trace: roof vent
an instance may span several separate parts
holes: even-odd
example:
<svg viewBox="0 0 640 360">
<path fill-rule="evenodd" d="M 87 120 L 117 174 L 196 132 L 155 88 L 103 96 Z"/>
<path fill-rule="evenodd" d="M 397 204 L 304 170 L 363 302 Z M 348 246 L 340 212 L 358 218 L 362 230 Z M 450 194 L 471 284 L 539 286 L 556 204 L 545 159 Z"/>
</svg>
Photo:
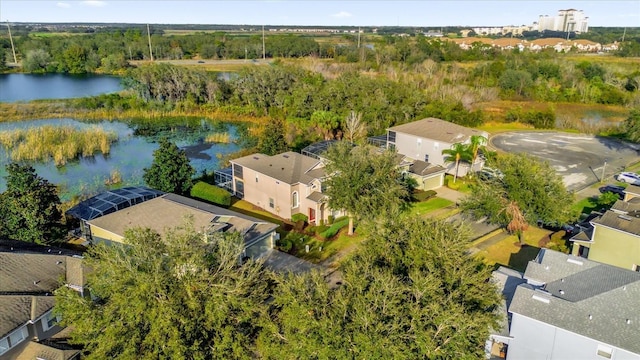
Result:
<svg viewBox="0 0 640 360">
<path fill-rule="evenodd" d="M 559 292 L 562 296 L 563 295 L 565 294 L 564 290 L 559 290 Z"/>
<path fill-rule="evenodd" d="M 34 286 L 35 285 L 39 285 L 37 284 L 41 281 L 40 280 L 37 280 L 33 281 Z"/>
<path fill-rule="evenodd" d="M 260 159 L 256 156 L 253 156 L 254 161 L 255 160 L 259 160 Z"/>
<path fill-rule="evenodd" d="M 625 215 L 619 215 L 618 218 L 628 221 L 631 221 L 632 219 L 632 217 Z"/>
<path fill-rule="evenodd" d="M 58 261 L 57 260 L 56 265 L 58 265 L 62 264 L 62 261 Z"/>
<path fill-rule="evenodd" d="M 285 154 L 283 154 L 284 159 L 285 158 L 289 158 L 289 155 Z"/>
<path fill-rule="evenodd" d="M 588 316 L 589 321 L 590 320 L 594 319 L 593 318 L 593 317 L 590 313 Z"/>
<path fill-rule="evenodd" d="M 568 257 L 567 262 L 578 265 L 583 265 L 583 262 L 581 261 L 569 258 Z"/>
<path fill-rule="evenodd" d="M 537 295 L 532 295 L 532 299 L 545 303 L 550 303 L 550 300 L 547 298 L 542 297 Z"/>
<path fill-rule="evenodd" d="M 627 325 L 631 324 L 631 319 L 626 319 L 626 324 L 629 324 Z"/>
</svg>

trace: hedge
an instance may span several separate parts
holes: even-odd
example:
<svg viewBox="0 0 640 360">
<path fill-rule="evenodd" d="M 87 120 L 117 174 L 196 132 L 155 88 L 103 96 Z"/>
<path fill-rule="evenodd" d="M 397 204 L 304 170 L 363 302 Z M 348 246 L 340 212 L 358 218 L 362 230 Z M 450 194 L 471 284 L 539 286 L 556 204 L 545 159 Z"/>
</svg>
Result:
<svg viewBox="0 0 640 360">
<path fill-rule="evenodd" d="M 306 222 L 308 221 L 308 217 L 305 214 L 299 213 L 292 215 L 291 220 L 295 223 L 300 222 L 298 221 Z"/>
<path fill-rule="evenodd" d="M 216 186 L 200 181 L 193 186 L 191 190 L 191 197 L 198 198 L 218 205 L 227 206 L 227 207 L 231 205 L 231 194 L 226 190 Z"/>
<path fill-rule="evenodd" d="M 339 221 L 337 221 L 333 224 L 326 230 L 318 235 L 324 239 L 328 239 L 331 238 L 337 234 L 339 230 L 348 225 L 349 221 L 348 217 L 343 219 Z"/>
</svg>

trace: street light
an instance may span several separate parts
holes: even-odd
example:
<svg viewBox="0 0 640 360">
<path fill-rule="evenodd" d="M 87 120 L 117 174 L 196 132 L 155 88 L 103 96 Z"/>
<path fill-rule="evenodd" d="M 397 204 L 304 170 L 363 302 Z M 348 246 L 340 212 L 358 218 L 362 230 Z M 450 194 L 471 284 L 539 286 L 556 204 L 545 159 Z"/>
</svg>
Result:
<svg viewBox="0 0 640 360">
<path fill-rule="evenodd" d="M 600 182 L 603 183 L 604 181 L 606 165 L 607 165 L 607 160 L 605 157 L 604 162 L 604 164 L 602 170 L 602 174 Z"/>
</svg>

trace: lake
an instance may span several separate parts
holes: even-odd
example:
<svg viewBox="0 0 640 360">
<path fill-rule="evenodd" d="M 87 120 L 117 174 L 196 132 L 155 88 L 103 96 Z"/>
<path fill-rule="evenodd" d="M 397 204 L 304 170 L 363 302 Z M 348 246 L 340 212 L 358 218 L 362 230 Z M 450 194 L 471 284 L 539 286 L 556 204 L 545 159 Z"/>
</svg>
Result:
<svg viewBox="0 0 640 360">
<path fill-rule="evenodd" d="M 119 172 L 123 180 L 120 186 L 143 185 L 143 169 L 151 165 L 153 158 L 153 151 L 158 148 L 157 140 L 161 137 L 167 137 L 186 152 L 191 164 L 199 175 L 204 171 L 210 172 L 219 167 L 219 156 L 238 151 L 240 146 L 232 142 L 228 144 L 211 144 L 204 141 L 207 135 L 218 132 L 228 132 L 232 140 L 236 138 L 235 126 L 223 123 L 215 123 L 205 120 L 185 122 L 172 122 L 171 126 L 162 125 L 146 126 L 113 121 L 107 121 L 87 123 L 69 119 L 45 119 L 31 121 L 0 123 L 0 132 L 20 128 L 40 127 L 45 125 L 66 126 L 81 128 L 96 126 L 118 134 L 118 141 L 112 144 L 110 154 L 105 156 L 101 154 L 68 162 L 66 166 L 56 167 L 53 162 L 31 164 L 40 176 L 59 186 L 63 201 L 77 194 L 92 195 L 107 188 L 105 182 L 115 170 Z M 5 165 L 10 162 L 9 153 L 0 146 L 0 192 L 6 190 L 6 172 Z"/>
<path fill-rule="evenodd" d="M 122 86 L 119 77 L 102 75 L 78 75 L 56 74 L 0 74 L 0 102 L 7 102 L 28 101 L 42 99 L 57 99 L 93 96 L 122 90 Z"/>
</svg>

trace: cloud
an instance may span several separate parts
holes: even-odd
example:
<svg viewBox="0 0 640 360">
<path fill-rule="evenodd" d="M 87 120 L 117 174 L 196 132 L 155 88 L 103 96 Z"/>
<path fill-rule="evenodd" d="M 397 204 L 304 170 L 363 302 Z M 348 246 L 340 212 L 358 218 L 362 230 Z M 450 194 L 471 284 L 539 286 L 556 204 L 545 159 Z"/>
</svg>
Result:
<svg viewBox="0 0 640 360">
<path fill-rule="evenodd" d="M 71 6 L 71 4 L 64 2 L 59 2 L 55 5 L 58 7 L 63 8 L 70 8 Z"/>
<path fill-rule="evenodd" d="M 348 12 L 344 11 L 341 11 L 335 14 L 333 14 L 330 16 L 337 18 L 347 18 L 352 16 L 352 14 Z"/>
<path fill-rule="evenodd" d="M 82 1 L 82 4 L 87 6 L 96 7 L 102 7 L 106 5 L 107 4 L 105 1 L 95 0 L 85 0 L 87 1 Z"/>
</svg>

